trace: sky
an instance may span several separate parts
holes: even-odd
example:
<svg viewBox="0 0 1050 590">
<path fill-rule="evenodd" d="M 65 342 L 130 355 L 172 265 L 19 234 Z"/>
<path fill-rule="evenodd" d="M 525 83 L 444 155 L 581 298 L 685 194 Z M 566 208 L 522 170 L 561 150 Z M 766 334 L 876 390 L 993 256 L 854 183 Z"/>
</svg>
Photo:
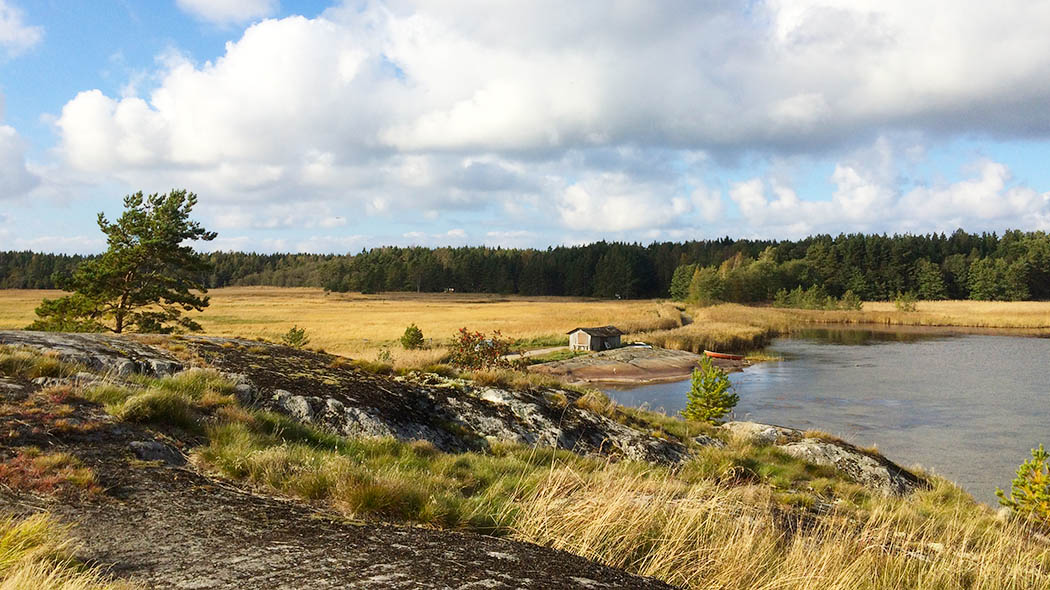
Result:
<svg viewBox="0 0 1050 590">
<path fill-rule="evenodd" d="M 220 236 L 202 249 L 342 253 L 383 245 L 539 247 L 615 240 L 646 243 L 723 237 L 793 239 L 819 233 L 1050 230 L 1050 2 L 968 0 L 710 0 L 430 0 L 348 1 L 232 0 L 0 0 L 0 249 L 87 253 L 105 249 L 95 215 L 120 216 L 124 194 L 185 188 L 200 197 L 192 216 Z"/>
</svg>

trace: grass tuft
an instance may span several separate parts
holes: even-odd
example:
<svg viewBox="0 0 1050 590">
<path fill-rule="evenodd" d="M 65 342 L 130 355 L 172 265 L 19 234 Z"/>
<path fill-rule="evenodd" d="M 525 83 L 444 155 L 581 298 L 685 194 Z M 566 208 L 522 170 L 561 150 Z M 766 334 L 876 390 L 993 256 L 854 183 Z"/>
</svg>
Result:
<svg viewBox="0 0 1050 590">
<path fill-rule="evenodd" d="M 69 536 L 69 528 L 45 513 L 39 513 L 19 520 L 12 517 L 0 518 L 0 590 L 130 590 L 132 586 L 110 580 L 97 569 L 83 567 L 73 561 L 70 556 L 73 546 Z"/>
</svg>

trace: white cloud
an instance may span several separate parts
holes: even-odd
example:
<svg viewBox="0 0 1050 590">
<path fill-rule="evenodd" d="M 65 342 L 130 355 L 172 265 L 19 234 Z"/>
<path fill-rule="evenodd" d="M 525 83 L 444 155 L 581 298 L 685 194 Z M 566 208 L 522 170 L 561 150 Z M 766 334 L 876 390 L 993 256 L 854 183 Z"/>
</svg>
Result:
<svg viewBox="0 0 1050 590">
<path fill-rule="evenodd" d="M 5 49 L 9 57 L 16 56 L 34 46 L 43 38 L 44 31 L 42 27 L 24 24 L 22 11 L 8 0 L 0 0 L 0 48 Z"/>
<path fill-rule="evenodd" d="M 221 25 L 227 25 L 246 22 L 272 15 L 277 11 L 279 4 L 278 0 L 176 0 L 177 7 L 199 19 Z"/>
<path fill-rule="evenodd" d="M 617 232 L 664 226 L 675 223 L 685 214 L 692 211 L 692 205 L 689 199 L 668 193 L 666 186 L 637 183 L 625 175 L 606 173 L 590 177 L 565 187 L 558 199 L 556 207 L 563 225 L 574 230 L 605 231 Z"/>
<path fill-rule="evenodd" d="M 39 177 L 28 169 L 26 159 L 26 153 L 27 145 L 14 128 L 3 124 L 3 95 L 0 95 L 0 181 L 0 201 L 22 196 L 39 184 Z"/>
<path fill-rule="evenodd" d="M 72 253 L 93 253 L 102 252 L 105 248 L 105 239 L 99 236 L 76 235 L 72 236 L 64 235 L 59 236 L 53 235 L 45 235 L 32 238 L 12 238 L 4 248 L 16 250 L 31 250 L 39 252 Z"/>
<path fill-rule="evenodd" d="M 1007 166 L 1001 163 L 986 160 L 976 164 L 977 177 L 937 187 L 920 187 L 910 191 L 902 197 L 899 204 L 900 212 L 917 225 L 952 225 L 952 221 L 961 221 L 956 226 L 971 223 L 986 226 L 991 222 L 1017 223 L 1029 227 L 1042 227 L 1050 214 L 1050 192 L 1040 193 L 1026 186 L 1009 186 L 1010 172 Z"/>
<path fill-rule="evenodd" d="M 902 191 L 894 180 L 878 180 L 849 165 L 838 164 L 831 179 L 838 187 L 830 201 L 804 201 L 789 188 L 758 178 L 734 184 L 730 191 L 730 199 L 735 202 L 751 236 L 797 238 L 819 232 L 837 233 L 842 231 L 949 232 L 959 227 L 975 230 L 1014 228 L 1045 229 L 1050 221 L 1050 192 L 1040 193 L 1030 187 L 1010 185 L 1010 169 L 1003 163 L 983 159 L 973 167 L 973 177 L 932 187 L 922 186 Z"/>
<path fill-rule="evenodd" d="M 487 213 L 505 222 L 491 231 L 566 227 L 579 236 L 590 230 L 636 236 L 672 235 L 686 227 L 719 224 L 733 202 L 748 224 L 731 230 L 791 233 L 848 228 L 925 227 L 960 218 L 958 212 L 935 206 L 946 187 L 931 188 L 914 220 L 901 212 L 900 169 L 922 152 L 880 138 L 993 135 L 1050 138 L 1050 35 L 1050 5 L 1009 0 L 990 10 L 979 0 L 915 3 L 867 0 L 769 0 L 755 4 L 622 1 L 496 3 L 465 0 L 392 0 L 334 7 L 318 18 L 292 17 L 255 23 L 213 60 L 197 63 L 175 52 L 164 55 L 155 71 L 138 75 L 119 97 L 88 89 L 69 100 L 56 120 L 62 161 L 81 174 L 154 190 L 183 185 L 231 210 L 216 221 L 225 228 L 335 228 L 333 211 L 360 211 L 346 225 L 359 232 L 365 215 L 430 220 L 422 237 L 432 240 L 442 214 Z M 704 174 L 722 162 L 821 157 L 835 157 L 831 200 L 816 202 L 796 193 L 790 179 L 772 176 L 731 184 L 727 195 L 707 187 Z M 1035 225 L 1046 220 L 1034 197 L 988 171 L 949 191 L 996 193 L 1011 216 L 974 218 Z M 177 0 L 183 9 L 214 23 L 242 22 L 273 14 L 276 2 Z"/>
</svg>

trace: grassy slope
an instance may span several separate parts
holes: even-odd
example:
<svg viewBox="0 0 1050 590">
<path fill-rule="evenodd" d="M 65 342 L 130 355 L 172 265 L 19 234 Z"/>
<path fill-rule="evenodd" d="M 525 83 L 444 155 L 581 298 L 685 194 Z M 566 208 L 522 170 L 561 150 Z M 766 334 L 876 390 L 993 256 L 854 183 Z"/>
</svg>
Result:
<svg viewBox="0 0 1050 590">
<path fill-rule="evenodd" d="M 727 448 L 700 448 L 693 459 L 676 469 L 631 462 L 610 463 L 565 452 L 498 444 L 491 453 L 445 454 L 425 444 L 382 439 L 355 440 L 324 433 L 279 416 L 240 408 L 229 395 L 229 385 L 212 373 L 204 371 L 173 378 L 140 381 L 141 388 L 99 388 L 85 392 L 117 415 L 206 438 L 194 455 L 199 464 L 262 488 L 326 504 L 350 516 L 425 523 L 433 526 L 472 529 L 554 546 L 599 561 L 695 588 L 970 588 L 993 589 L 1050 587 L 1050 541 L 1022 522 L 1001 519 L 948 482 L 934 478 L 934 488 L 899 499 L 874 496 L 831 470 L 808 465 L 773 449 L 730 440 Z M 0 368 L 26 376 L 61 371 L 50 358 L 29 359 L 14 350 L 0 350 Z M 705 426 L 630 409 L 629 416 L 671 436 L 687 437 L 701 431 L 716 434 Z M 599 410 L 614 414 L 625 411 L 593 402 Z"/>
</svg>

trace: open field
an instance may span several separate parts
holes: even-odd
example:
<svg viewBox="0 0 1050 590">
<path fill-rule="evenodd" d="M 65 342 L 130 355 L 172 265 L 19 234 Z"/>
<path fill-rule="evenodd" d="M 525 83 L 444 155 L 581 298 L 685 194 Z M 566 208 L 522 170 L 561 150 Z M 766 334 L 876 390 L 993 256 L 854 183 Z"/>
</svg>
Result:
<svg viewBox="0 0 1050 590">
<path fill-rule="evenodd" d="M 901 313 L 889 302 L 865 302 L 863 311 L 816 311 L 725 304 L 706 307 L 688 306 L 684 313 L 668 302 L 656 300 L 617 301 L 547 297 L 510 297 L 480 294 L 429 294 L 395 293 L 372 295 L 326 293 L 314 288 L 239 287 L 211 290 L 211 307 L 196 316 L 208 334 L 277 340 L 295 324 L 307 330 L 311 346 L 347 356 L 374 359 L 388 348 L 395 365 L 408 366 L 432 363 L 445 354 L 443 346 L 461 326 L 485 332 L 500 330 L 505 336 L 524 341 L 523 346 L 535 348 L 564 344 L 565 332 L 577 326 L 613 324 L 628 332 L 624 342 L 642 340 L 661 346 L 698 352 L 706 348 L 740 352 L 761 349 L 771 338 L 804 324 L 827 323 L 933 326 L 1014 329 L 1026 334 L 1050 335 L 1050 302 L 997 302 L 951 301 L 919 302 L 917 312 Z M 60 296 L 61 291 L 0 290 L 0 329 L 22 328 L 34 319 L 33 310 L 42 298 Z M 409 323 L 418 324 L 432 348 L 422 351 L 403 351 L 397 341 Z"/>
<path fill-rule="evenodd" d="M 400 364 L 428 363 L 443 355 L 442 345 L 463 327 L 488 333 L 499 329 L 505 337 L 530 341 L 537 347 L 567 344 L 566 331 L 579 326 L 615 324 L 628 331 L 636 331 L 675 327 L 681 324 L 680 314 L 671 306 L 654 301 L 608 301 L 565 298 L 535 298 L 458 294 L 394 294 L 372 295 L 326 293 L 320 289 L 298 288 L 244 287 L 211 290 L 211 306 L 203 313 L 194 315 L 208 334 L 277 340 L 294 325 L 305 328 L 310 339 L 309 346 L 322 348 L 333 353 L 355 357 L 374 358 L 386 346 Z M 22 328 L 34 319 L 33 311 L 43 297 L 60 297 L 61 291 L 0 290 L 0 329 Z M 427 341 L 437 350 L 421 351 L 403 351 L 398 340 L 410 322 L 419 325 Z"/>
</svg>

